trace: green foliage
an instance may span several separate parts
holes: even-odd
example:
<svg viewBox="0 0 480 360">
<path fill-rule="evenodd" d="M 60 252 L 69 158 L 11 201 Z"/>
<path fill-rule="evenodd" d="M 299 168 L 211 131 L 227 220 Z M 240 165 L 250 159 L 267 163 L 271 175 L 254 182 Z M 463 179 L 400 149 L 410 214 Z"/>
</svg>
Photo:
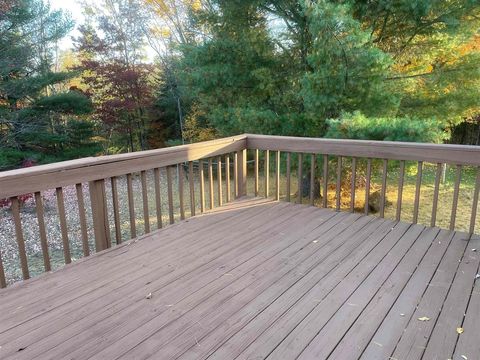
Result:
<svg viewBox="0 0 480 360">
<path fill-rule="evenodd" d="M 350 6 L 343 4 L 337 4 L 324 1 L 319 1 L 308 6 L 306 10 L 309 18 L 309 32 L 314 35 L 311 53 L 307 58 L 312 70 L 304 75 L 302 92 L 306 110 L 321 118 L 338 117 L 342 111 L 351 111 L 358 110 L 372 116 L 392 114 L 398 102 L 384 81 L 384 77 L 388 75 L 392 62 L 392 58 L 372 43 L 369 30 L 363 28 L 361 23 L 352 17 Z"/>
<path fill-rule="evenodd" d="M 98 145 L 86 138 L 84 133 L 73 137 L 83 136 L 85 141 L 76 143 L 70 134 L 74 124 L 81 123 L 88 127 L 93 125 L 82 117 L 92 112 L 91 100 L 79 90 L 63 91 L 64 84 L 79 73 L 71 71 L 53 72 L 57 43 L 74 27 L 70 17 L 61 11 L 53 11 L 47 2 L 40 0 L 21 0 L 14 3 L 0 18 L 0 90 L 0 145 L 2 149 L 1 167 L 16 167 L 22 160 L 29 159 L 41 162 L 51 159 L 67 159 L 98 152 Z M 88 139 L 93 138 L 93 134 L 89 133 Z"/>
<path fill-rule="evenodd" d="M 434 119 L 426 119 L 406 117 L 399 118 L 395 117 L 385 117 L 369 118 L 358 112 L 353 113 L 345 113 L 338 119 L 331 119 L 327 120 L 328 126 L 326 137 L 334 138 L 391 141 L 424 142 L 440 143 L 447 137 L 441 122 Z"/>
</svg>

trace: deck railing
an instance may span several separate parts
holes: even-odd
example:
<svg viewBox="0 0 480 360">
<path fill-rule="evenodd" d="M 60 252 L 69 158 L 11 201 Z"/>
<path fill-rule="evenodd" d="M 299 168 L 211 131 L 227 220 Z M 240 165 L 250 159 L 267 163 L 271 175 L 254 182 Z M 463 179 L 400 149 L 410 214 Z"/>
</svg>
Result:
<svg viewBox="0 0 480 360">
<path fill-rule="evenodd" d="M 368 215 L 371 207 L 371 187 L 374 180 L 380 184 L 378 217 L 385 217 L 387 183 L 390 167 L 395 161 L 396 193 L 395 220 L 402 220 L 402 200 L 407 162 L 416 162 L 416 175 L 413 213 L 407 221 L 414 223 L 418 221 L 421 204 L 422 175 L 426 163 L 434 163 L 435 171 L 431 209 L 430 226 L 437 226 L 437 212 L 444 163 L 455 167 L 455 175 L 449 220 L 450 231 L 456 228 L 457 210 L 464 166 L 475 172 L 469 215 L 468 233 L 475 233 L 480 183 L 480 147 L 469 146 L 285 137 L 256 135 L 242 135 L 233 137 L 194 144 L 149 151 L 77 160 L 0 173 L 0 199 L 10 199 L 20 268 L 23 279 L 30 279 L 29 263 L 25 243 L 20 199 L 23 194 L 33 194 L 40 249 L 44 272 L 52 269 L 49 251 L 49 237 L 44 217 L 43 193 L 54 188 L 64 263 L 71 263 L 69 229 L 64 200 L 64 188 L 74 186 L 78 211 L 77 219 L 82 246 L 82 256 L 90 256 L 90 231 L 93 227 L 94 249 L 97 253 L 125 240 L 125 227 L 129 227 L 127 239 L 138 237 L 134 182 L 139 182 L 144 234 L 152 231 L 150 200 L 154 199 L 154 209 L 157 229 L 165 223 L 162 208 L 168 209 L 167 221 L 174 224 L 176 212 L 181 219 L 203 212 L 210 208 L 246 194 L 293 201 L 326 207 L 332 207 L 336 210 L 361 211 Z M 119 177 L 126 178 L 126 205 L 118 193 L 118 182 Z M 0 248 L 0 288 L 8 284 L 1 256 L 5 249 Z M 364 189 L 362 208 L 357 207 L 359 186 Z M 128 207 L 128 220 L 123 222 L 119 213 Z M 167 186 L 166 201 L 162 195 L 161 185 L 165 181 Z M 349 199 L 349 206 L 344 206 L 345 193 Z M 296 179 L 296 189 L 293 189 L 293 174 Z M 274 192 L 270 194 L 272 175 Z M 87 221 L 87 212 L 91 215 L 91 223 Z M 188 188 L 188 204 L 184 199 Z M 253 173 L 248 178 L 247 168 Z M 84 195 L 89 197 L 89 208 Z M 205 177 L 208 181 L 208 188 L 205 187 Z M 309 193 L 304 197 L 306 187 Z M 361 176 L 362 186 L 358 185 Z"/>
</svg>

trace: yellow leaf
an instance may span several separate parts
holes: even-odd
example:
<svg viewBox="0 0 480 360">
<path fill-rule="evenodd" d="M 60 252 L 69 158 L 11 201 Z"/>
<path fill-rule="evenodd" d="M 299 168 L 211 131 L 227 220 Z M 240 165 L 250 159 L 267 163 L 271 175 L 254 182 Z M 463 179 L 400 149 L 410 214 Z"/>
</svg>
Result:
<svg viewBox="0 0 480 360">
<path fill-rule="evenodd" d="M 430 319 L 431 318 L 427 317 L 423 316 L 425 317 L 419 317 L 418 320 L 421 321 L 429 321 Z"/>
<path fill-rule="evenodd" d="M 464 331 L 465 330 L 461 327 L 458 327 L 456 330 L 456 331 L 458 334 L 462 334 Z"/>
</svg>

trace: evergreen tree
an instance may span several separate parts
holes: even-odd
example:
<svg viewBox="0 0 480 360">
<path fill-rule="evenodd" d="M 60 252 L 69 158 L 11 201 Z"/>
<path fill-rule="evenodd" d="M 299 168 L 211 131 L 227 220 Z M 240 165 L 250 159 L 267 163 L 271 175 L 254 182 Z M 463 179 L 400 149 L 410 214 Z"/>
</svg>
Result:
<svg viewBox="0 0 480 360">
<path fill-rule="evenodd" d="M 0 167 L 14 166 L 30 155 L 32 151 L 49 156 L 59 155 L 69 147 L 69 138 L 67 130 L 71 119 L 80 117 L 91 112 L 91 104 L 88 98 L 80 91 L 73 89 L 66 92 L 59 92 L 56 87 L 74 76 L 75 72 L 54 72 L 54 52 L 57 42 L 71 30 L 73 24 L 70 18 L 61 11 L 51 11 L 49 5 L 40 0 L 12 0 L 6 11 L 0 13 L 0 143 L 3 149 Z M 99 150 L 95 147 L 90 147 L 91 143 L 87 138 L 83 140 L 92 153 Z"/>
</svg>

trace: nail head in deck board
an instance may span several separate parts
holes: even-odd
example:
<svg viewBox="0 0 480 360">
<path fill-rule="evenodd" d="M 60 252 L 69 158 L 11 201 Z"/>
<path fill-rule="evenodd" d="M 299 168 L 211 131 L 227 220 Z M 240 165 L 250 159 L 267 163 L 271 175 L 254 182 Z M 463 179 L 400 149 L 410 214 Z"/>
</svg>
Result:
<svg viewBox="0 0 480 360">
<path fill-rule="evenodd" d="M 150 226 L 148 202 L 147 185 L 147 180 L 146 171 L 142 171 L 141 174 L 142 197 L 143 204 L 144 222 L 145 233 L 149 233 L 150 231 Z"/>
<path fill-rule="evenodd" d="M 270 174 L 269 176 L 270 164 L 270 154 L 269 150 L 266 150 L 264 153 L 264 195 L 267 199 L 269 196 L 269 182 Z"/>
<path fill-rule="evenodd" d="M 303 177 L 302 173 L 303 167 L 303 155 L 302 153 L 298 153 L 298 158 L 297 183 L 298 187 L 297 192 L 297 204 L 301 204 L 302 202 L 303 192 L 303 188 L 302 183 Z"/>
<path fill-rule="evenodd" d="M 323 207 L 326 208 L 328 207 L 328 155 L 324 153 L 323 158 Z"/>
<path fill-rule="evenodd" d="M 313 206 L 314 204 L 315 183 L 316 156 L 315 154 L 311 154 L 311 159 L 310 178 L 310 190 L 309 197 L 310 205 Z"/>
<path fill-rule="evenodd" d="M 199 163 L 199 167 L 200 187 L 200 197 L 201 213 L 204 213 L 205 211 L 205 187 L 204 168 L 204 164 L 202 160 L 200 160 Z"/>
<path fill-rule="evenodd" d="M 49 253 L 47 236 L 46 232 L 44 216 L 44 207 L 41 193 L 36 191 L 35 196 L 35 202 L 37 218 L 39 228 L 40 242 L 45 271 L 47 272 L 51 270 L 50 257 Z"/>
<path fill-rule="evenodd" d="M 352 159 L 352 169 L 351 188 L 351 192 L 350 211 L 353 212 L 354 212 L 355 206 L 355 201 L 356 181 L 356 169 L 357 159 L 358 158 L 354 157 Z"/>
<path fill-rule="evenodd" d="M 400 221 L 401 217 L 402 202 L 403 194 L 403 190 L 405 171 L 405 161 L 401 160 L 403 161 L 400 161 L 400 169 L 398 186 L 397 193 L 397 202 L 396 217 L 396 221 Z"/>
<path fill-rule="evenodd" d="M 195 201 L 195 196 L 194 177 L 194 172 L 193 163 L 191 160 L 189 163 L 189 180 L 190 198 L 190 202 L 191 216 L 195 216 L 195 206 L 196 208 Z"/>
<path fill-rule="evenodd" d="M 135 238 L 136 236 L 136 224 L 135 209 L 133 191 L 133 185 L 132 174 L 130 173 L 128 174 L 127 175 L 127 186 L 128 202 L 129 212 L 130 226 L 131 238 Z"/>
<path fill-rule="evenodd" d="M 172 174 L 171 175 L 172 168 L 173 167 L 170 166 L 166 167 L 167 177 L 167 186 L 168 200 L 169 220 L 170 224 L 174 224 L 174 212 L 173 193 Z"/>
<path fill-rule="evenodd" d="M 122 242 L 122 238 L 120 218 L 120 212 L 118 194 L 117 178 L 112 176 L 111 180 L 111 184 L 112 198 L 114 218 L 115 233 L 116 243 L 117 245 Z M 82 185 L 78 183 L 79 189 L 77 186 L 77 198 L 79 193 L 82 193 Z M 88 236 L 86 242 L 88 248 Z M 83 197 L 82 200 L 83 202 Z M 83 234 L 83 229 L 82 232 Z"/>
<path fill-rule="evenodd" d="M 291 201 L 291 153 L 289 152 L 287 153 L 286 164 L 286 201 L 289 202 Z"/>
<path fill-rule="evenodd" d="M 417 164 L 417 173 L 416 182 L 415 193 L 414 208 L 413 219 L 412 221 L 415 225 L 418 221 L 419 206 L 420 200 L 420 195 L 422 179 L 423 164 L 420 160 Z"/>
<path fill-rule="evenodd" d="M 341 203 L 341 184 L 342 164 L 342 157 L 338 155 L 337 160 L 337 172 L 336 191 L 336 211 L 340 211 Z"/>
<path fill-rule="evenodd" d="M 184 173 L 183 164 L 179 164 L 177 165 L 178 177 L 178 187 L 179 199 L 180 215 L 180 219 L 183 220 L 185 219 L 184 197 Z"/>
<path fill-rule="evenodd" d="M 365 196 L 365 207 L 364 211 L 365 215 L 368 215 L 369 211 L 369 204 L 370 190 L 372 163 L 372 159 L 368 158 L 370 159 L 367 159 L 367 172 L 366 177 Z"/>
<path fill-rule="evenodd" d="M 69 243 L 68 230 L 65 209 L 63 193 L 63 188 L 56 188 L 56 193 L 58 214 L 60 222 L 63 249 L 65 264 L 71 263 L 70 247 Z M 100 217 L 104 214 L 97 213 L 93 213 L 98 215 L 97 216 L 93 215 L 94 217 L 94 224 L 96 219 L 98 224 L 98 222 L 102 220 L 97 217 Z M 95 205 L 95 199 L 91 195 L 92 209 Z"/>
<path fill-rule="evenodd" d="M 442 169 L 442 164 L 438 162 L 437 167 L 435 181 L 434 191 L 433 196 L 432 212 L 431 219 L 431 225 L 429 226 L 433 227 L 436 225 L 437 207 L 438 203 L 438 199 L 440 184 Z"/>
<path fill-rule="evenodd" d="M 162 215 L 161 194 L 160 180 L 161 178 L 160 173 L 160 169 L 155 167 L 154 172 L 154 180 L 156 208 L 157 225 L 157 229 L 161 229 L 163 226 Z"/>
</svg>

